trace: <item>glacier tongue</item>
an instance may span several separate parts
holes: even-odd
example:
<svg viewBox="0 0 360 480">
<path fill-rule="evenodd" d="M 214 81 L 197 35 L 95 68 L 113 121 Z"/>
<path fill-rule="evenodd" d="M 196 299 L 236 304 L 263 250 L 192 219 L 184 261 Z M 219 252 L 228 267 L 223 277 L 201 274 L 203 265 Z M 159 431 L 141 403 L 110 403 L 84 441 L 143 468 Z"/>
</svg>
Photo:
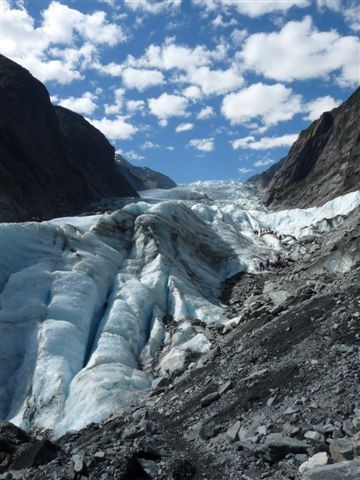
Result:
<svg viewBox="0 0 360 480">
<path fill-rule="evenodd" d="M 241 208 L 242 202 L 192 203 L 186 190 L 186 201 L 166 199 L 153 204 L 144 201 L 128 205 L 114 213 L 87 217 L 57 219 L 50 222 L 0 225 L 0 307 L 1 334 L 0 339 L 0 419 L 7 419 L 24 428 L 36 427 L 54 429 L 56 437 L 69 430 L 78 429 L 93 421 L 101 421 L 124 406 L 137 402 L 152 380 L 145 368 L 156 358 L 169 336 L 163 322 L 165 316 L 178 324 L 178 328 L 159 358 L 159 372 L 163 372 L 184 368 L 186 351 L 205 352 L 211 347 L 205 334 L 192 328 L 189 317 L 208 323 L 227 323 L 219 297 L 221 285 L 224 279 L 240 271 L 256 272 L 260 260 L 302 250 L 294 240 L 281 244 L 273 235 L 255 236 L 253 228 L 265 227 L 277 229 L 281 233 L 296 235 L 314 233 L 312 224 L 328 229 L 326 219 L 348 213 L 360 203 L 360 193 L 356 192 L 335 200 L 318 209 L 298 210 L 268 213 L 259 207 L 250 211 Z M 207 196 L 211 197 L 211 184 L 203 185 Z M 246 207 L 253 197 L 246 191 Z M 219 184 L 214 191 L 219 196 Z"/>
</svg>

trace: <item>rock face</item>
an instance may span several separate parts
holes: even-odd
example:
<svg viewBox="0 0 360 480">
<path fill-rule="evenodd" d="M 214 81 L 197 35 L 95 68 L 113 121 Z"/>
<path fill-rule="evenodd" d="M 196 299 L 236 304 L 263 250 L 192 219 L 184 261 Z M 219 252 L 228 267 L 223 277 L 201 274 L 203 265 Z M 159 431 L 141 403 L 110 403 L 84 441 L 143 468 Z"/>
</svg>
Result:
<svg viewBox="0 0 360 480">
<path fill-rule="evenodd" d="M 136 192 L 115 168 L 114 149 L 100 132 L 92 126 L 81 116 L 61 107 L 52 107 L 46 87 L 26 70 L 0 54 L 0 221 L 25 221 L 35 217 L 41 220 L 74 212 L 88 207 L 90 203 L 107 197 L 130 196 L 137 196 Z"/>
<path fill-rule="evenodd" d="M 117 154 L 115 158 L 116 159 L 116 163 L 120 172 L 134 189 L 139 191 L 144 190 L 161 188 L 162 189 L 170 189 L 177 186 L 174 181 L 165 175 L 146 167 L 136 167 L 124 159 L 121 155 Z"/>
<path fill-rule="evenodd" d="M 322 205 L 327 201 L 345 193 L 358 189 L 360 185 L 360 124 L 358 118 L 358 114 L 360 106 L 360 89 L 357 89 L 347 101 L 337 108 L 325 113 L 305 130 L 301 132 L 299 138 L 293 145 L 285 158 L 262 174 L 252 178 L 249 180 L 263 187 L 267 187 L 264 197 L 265 204 L 274 208 L 287 207 L 296 207 L 301 208 Z"/>
</svg>

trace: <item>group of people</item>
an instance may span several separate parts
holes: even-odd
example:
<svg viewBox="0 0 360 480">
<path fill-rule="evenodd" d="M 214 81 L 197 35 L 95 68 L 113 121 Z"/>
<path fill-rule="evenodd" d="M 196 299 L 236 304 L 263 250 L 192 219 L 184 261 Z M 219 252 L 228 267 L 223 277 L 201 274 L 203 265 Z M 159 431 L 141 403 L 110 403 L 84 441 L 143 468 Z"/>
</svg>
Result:
<svg viewBox="0 0 360 480">
<path fill-rule="evenodd" d="M 259 230 L 255 229 L 253 231 L 254 234 L 260 237 L 261 237 L 264 235 L 269 234 L 274 235 L 280 242 L 283 238 L 283 236 L 279 233 L 276 231 L 270 229 L 266 229 L 260 228 Z"/>
<path fill-rule="evenodd" d="M 261 271 L 269 270 L 270 271 L 280 271 L 289 266 L 289 263 L 287 259 L 282 259 L 280 255 L 279 255 L 275 262 L 270 261 L 270 260 L 271 259 L 267 258 L 266 262 L 260 262 L 259 266 Z"/>
</svg>

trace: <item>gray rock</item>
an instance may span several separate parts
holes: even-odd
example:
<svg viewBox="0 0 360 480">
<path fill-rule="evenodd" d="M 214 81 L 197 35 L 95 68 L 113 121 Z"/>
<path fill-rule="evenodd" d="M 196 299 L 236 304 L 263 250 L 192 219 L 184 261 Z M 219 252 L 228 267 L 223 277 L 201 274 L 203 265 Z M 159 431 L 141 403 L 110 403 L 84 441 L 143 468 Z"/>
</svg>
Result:
<svg viewBox="0 0 360 480">
<path fill-rule="evenodd" d="M 354 461 L 344 461 L 344 462 L 316 467 L 307 471 L 303 475 L 302 480 L 359 480 L 360 476 L 360 462 Z"/>
<path fill-rule="evenodd" d="M 216 401 L 220 398 L 220 396 L 219 392 L 215 392 L 211 393 L 202 398 L 200 402 L 201 407 L 205 407 Z"/>
<path fill-rule="evenodd" d="M 292 438 L 286 437 L 279 433 L 273 433 L 268 436 L 265 441 L 263 445 L 259 445 L 256 449 L 256 451 L 259 455 L 259 456 L 272 463 L 273 462 L 280 460 L 290 453 L 294 453 L 294 454 L 307 452 L 308 446 L 305 442 Z"/>
<path fill-rule="evenodd" d="M 232 382 L 230 381 L 228 381 L 226 382 L 220 386 L 219 385 L 218 391 L 220 395 L 221 395 L 227 391 L 232 388 Z"/>
<path fill-rule="evenodd" d="M 74 471 L 77 473 L 83 472 L 82 471 L 84 467 L 83 458 L 84 457 L 80 454 L 76 454 L 72 456 L 72 460 L 74 464 Z"/>
<path fill-rule="evenodd" d="M 325 442 L 325 440 L 324 436 L 320 433 L 316 431 L 307 431 L 304 435 L 305 438 L 313 443 L 321 443 Z"/>
<path fill-rule="evenodd" d="M 232 442 L 237 440 L 238 439 L 238 435 L 240 428 L 241 424 L 240 421 L 236 421 L 225 433 L 225 434 Z"/>
<path fill-rule="evenodd" d="M 346 460 L 352 460 L 354 456 L 353 451 L 353 444 L 350 438 L 340 438 L 332 441 L 330 445 L 330 450 L 331 458 L 336 462 L 340 462 Z"/>
</svg>

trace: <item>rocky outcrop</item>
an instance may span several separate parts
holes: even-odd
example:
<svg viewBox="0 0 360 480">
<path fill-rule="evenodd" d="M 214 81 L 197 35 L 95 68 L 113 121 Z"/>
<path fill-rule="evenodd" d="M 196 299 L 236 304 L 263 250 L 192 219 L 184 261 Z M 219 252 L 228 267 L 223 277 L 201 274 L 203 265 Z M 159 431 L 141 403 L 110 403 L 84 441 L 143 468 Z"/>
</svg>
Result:
<svg viewBox="0 0 360 480">
<path fill-rule="evenodd" d="M 124 159 L 121 155 L 117 154 L 115 159 L 119 171 L 127 180 L 134 189 L 138 191 L 161 188 L 159 189 L 170 189 L 177 186 L 173 180 L 161 173 L 153 170 L 147 167 L 136 167 Z"/>
<path fill-rule="evenodd" d="M 114 159 L 114 149 L 100 132 L 79 115 L 61 107 L 53 107 L 45 86 L 19 65 L 0 54 L 0 221 L 24 221 L 36 218 L 41 220 L 74 212 L 79 212 L 95 201 L 105 198 L 124 196 L 137 196 L 136 192 L 116 169 Z"/>
<path fill-rule="evenodd" d="M 259 176 L 249 179 L 261 186 L 267 187 L 264 196 L 265 205 L 276 208 L 287 207 L 296 207 L 301 208 L 321 205 L 338 196 L 360 188 L 360 125 L 358 117 L 360 106 L 360 89 L 357 89 L 347 101 L 337 108 L 325 113 L 305 130 L 301 132 L 298 139 L 291 148 L 288 154 L 281 162 Z"/>
</svg>

